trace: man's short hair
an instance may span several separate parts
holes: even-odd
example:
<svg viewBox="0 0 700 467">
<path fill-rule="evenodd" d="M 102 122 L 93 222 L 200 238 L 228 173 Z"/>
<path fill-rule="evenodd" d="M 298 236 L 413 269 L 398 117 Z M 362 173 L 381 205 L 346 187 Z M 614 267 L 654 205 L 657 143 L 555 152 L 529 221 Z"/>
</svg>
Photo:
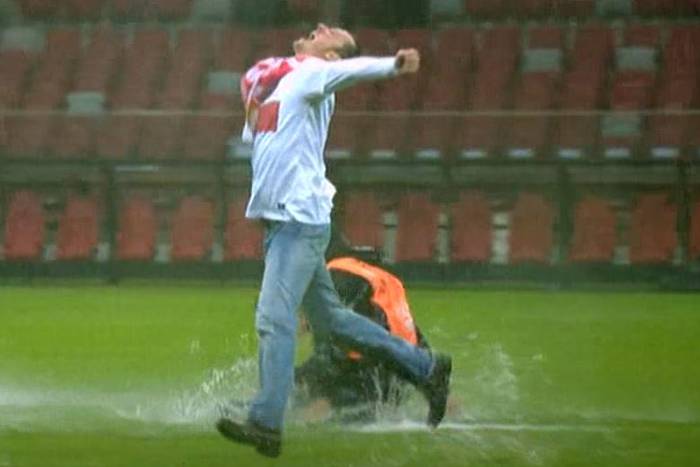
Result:
<svg viewBox="0 0 700 467">
<path fill-rule="evenodd" d="M 349 42 L 335 50 L 342 59 L 352 58 L 358 56 L 360 53 L 360 48 L 356 43 Z"/>
</svg>

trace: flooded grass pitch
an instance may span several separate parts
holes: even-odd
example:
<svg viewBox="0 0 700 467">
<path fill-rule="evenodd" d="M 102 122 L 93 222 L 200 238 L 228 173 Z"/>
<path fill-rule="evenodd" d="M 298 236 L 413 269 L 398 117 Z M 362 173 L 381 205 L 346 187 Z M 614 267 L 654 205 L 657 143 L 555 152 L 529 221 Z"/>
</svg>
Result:
<svg viewBox="0 0 700 467">
<path fill-rule="evenodd" d="M 220 466 L 230 465 L 411 466 L 695 466 L 700 458 L 700 381 L 699 310 L 697 296 L 667 294 L 409 290 L 409 297 L 416 319 L 433 346 L 454 355 L 453 396 L 447 420 L 438 430 L 430 431 L 423 423 L 427 409 L 419 395 L 413 393 L 398 411 L 379 406 L 377 423 L 344 425 L 334 419 L 310 422 L 292 407 L 288 419 L 282 457 L 274 462 L 221 439 L 212 426 L 222 403 L 250 398 L 258 384 L 252 311 L 257 290 L 229 287 L 7 287 L 0 289 L 0 466 Z M 308 338 L 300 339 L 299 359 L 310 351 Z"/>
</svg>

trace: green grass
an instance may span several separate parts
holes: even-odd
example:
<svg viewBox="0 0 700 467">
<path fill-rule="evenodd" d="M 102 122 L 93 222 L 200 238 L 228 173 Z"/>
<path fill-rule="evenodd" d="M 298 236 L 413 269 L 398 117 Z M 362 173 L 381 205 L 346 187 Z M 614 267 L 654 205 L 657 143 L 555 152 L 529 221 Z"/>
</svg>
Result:
<svg viewBox="0 0 700 467">
<path fill-rule="evenodd" d="M 452 353 L 455 359 L 454 396 L 456 403 L 444 427 L 431 434 L 416 423 L 381 423 L 367 433 L 329 423 L 305 424 L 292 412 L 286 431 L 283 457 L 273 464 L 288 466 L 430 466 L 696 466 L 700 457 L 700 330 L 700 299 L 697 295 L 429 290 L 410 290 L 410 299 L 416 319 L 434 347 Z M 272 465 L 252 451 L 221 440 L 211 427 L 217 401 L 251 396 L 255 388 L 255 338 L 252 313 L 257 291 L 253 288 L 199 287 L 46 287 L 0 287 L 0 466 L 179 466 Z M 416 395 L 401 415 L 417 422 L 423 419 L 426 408 Z M 299 358 L 308 352 L 308 338 L 301 339 Z"/>
</svg>

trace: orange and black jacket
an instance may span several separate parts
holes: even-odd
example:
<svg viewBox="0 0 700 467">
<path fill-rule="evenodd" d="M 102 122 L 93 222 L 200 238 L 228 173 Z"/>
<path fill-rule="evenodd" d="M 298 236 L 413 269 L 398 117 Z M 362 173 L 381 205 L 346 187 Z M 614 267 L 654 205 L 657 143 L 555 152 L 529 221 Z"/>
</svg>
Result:
<svg viewBox="0 0 700 467">
<path fill-rule="evenodd" d="M 412 344 L 427 347 L 427 343 L 415 323 L 408 304 L 404 287 L 401 281 L 394 275 L 382 268 L 365 262 L 353 257 L 346 256 L 333 259 L 327 265 L 340 296 L 343 301 L 348 307 L 380 324 L 392 334 L 405 340 Z M 352 352 L 349 357 L 357 359 L 358 353 Z"/>
</svg>

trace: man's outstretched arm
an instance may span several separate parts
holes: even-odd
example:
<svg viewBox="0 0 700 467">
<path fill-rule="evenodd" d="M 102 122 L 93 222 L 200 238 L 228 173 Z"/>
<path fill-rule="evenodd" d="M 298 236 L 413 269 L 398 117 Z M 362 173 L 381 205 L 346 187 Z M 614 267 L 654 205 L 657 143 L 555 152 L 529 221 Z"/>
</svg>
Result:
<svg viewBox="0 0 700 467">
<path fill-rule="evenodd" d="M 400 49 L 394 57 L 363 57 L 327 62 L 321 67 L 316 78 L 316 86 L 311 87 L 310 97 L 330 94 L 348 87 L 359 82 L 377 80 L 399 75 L 418 72 L 420 65 L 420 55 L 416 49 Z"/>
</svg>

